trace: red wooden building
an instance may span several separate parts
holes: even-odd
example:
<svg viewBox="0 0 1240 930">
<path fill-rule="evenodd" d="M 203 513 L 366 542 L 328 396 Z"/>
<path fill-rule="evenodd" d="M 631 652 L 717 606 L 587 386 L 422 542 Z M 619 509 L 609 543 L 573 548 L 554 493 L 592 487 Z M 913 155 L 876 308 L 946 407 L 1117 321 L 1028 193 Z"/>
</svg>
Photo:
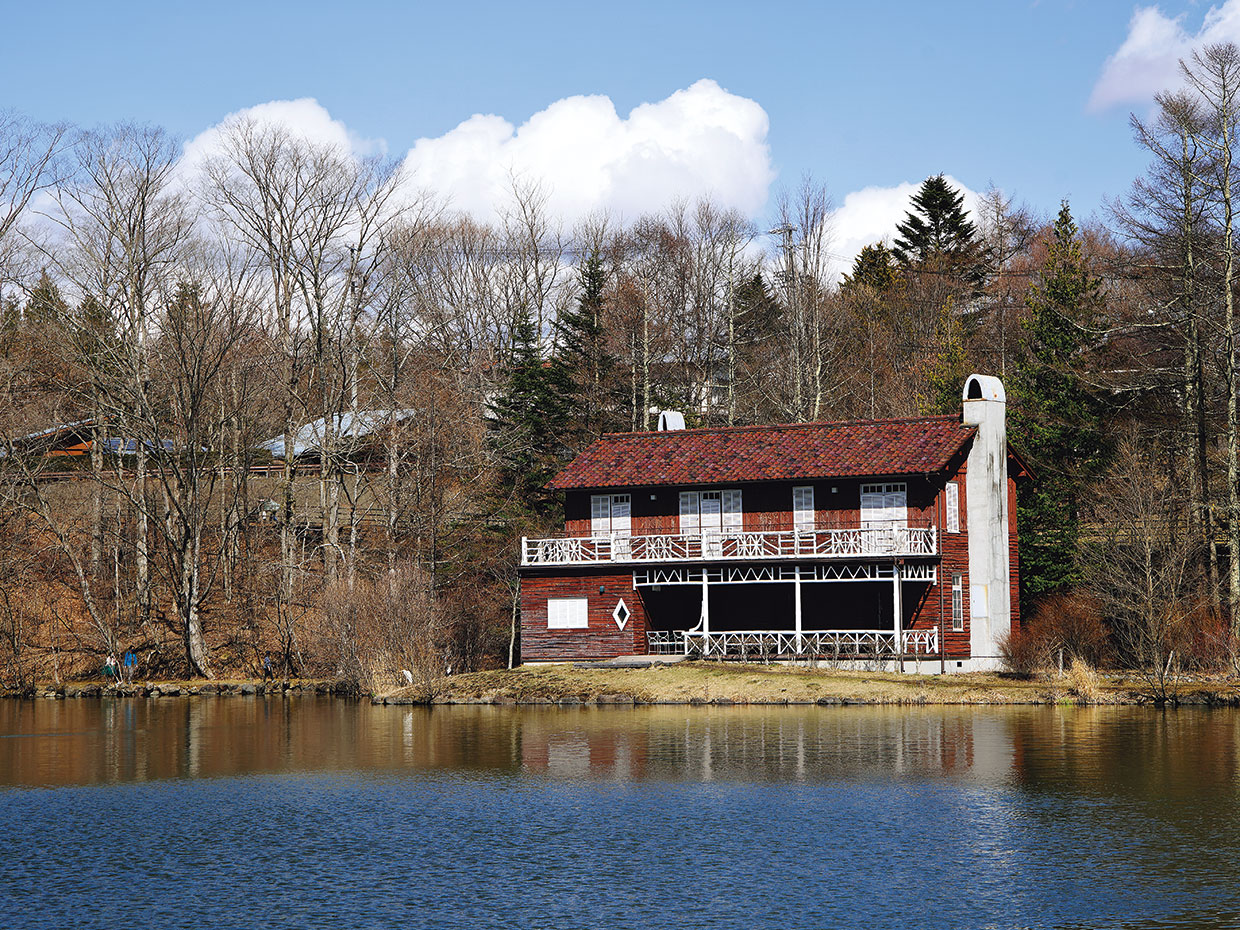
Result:
<svg viewBox="0 0 1240 930">
<path fill-rule="evenodd" d="M 989 668 L 998 664 L 998 642 L 1018 622 L 1015 482 L 1024 473 L 1005 440 L 1005 395 L 998 379 L 973 374 L 965 384 L 962 416 L 607 434 L 583 451 L 550 484 L 565 493 L 565 535 L 522 541 L 521 645 L 524 662 L 543 662 L 650 654 L 827 659 L 848 662 L 898 662 L 923 671 Z"/>
</svg>

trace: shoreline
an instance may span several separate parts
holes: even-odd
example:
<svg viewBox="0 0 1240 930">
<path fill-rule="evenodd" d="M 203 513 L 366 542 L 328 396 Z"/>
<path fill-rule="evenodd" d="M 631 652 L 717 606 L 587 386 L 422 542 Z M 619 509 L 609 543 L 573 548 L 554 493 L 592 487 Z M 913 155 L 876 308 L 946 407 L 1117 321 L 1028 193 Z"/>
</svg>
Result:
<svg viewBox="0 0 1240 930">
<path fill-rule="evenodd" d="M 1086 677 L 1048 674 L 1026 679 L 1000 673 L 968 673 L 943 676 L 732 663 L 686 662 L 642 667 L 591 667 L 586 663 L 531 666 L 463 674 L 414 685 L 369 693 L 350 682 L 316 679 L 263 681 L 258 679 L 147 681 L 118 685 L 97 680 L 62 684 L 42 683 L 22 691 L 0 690 L 0 698 L 39 700 L 126 698 L 332 696 L 366 700 L 376 705 L 623 706 L 672 705 L 692 706 L 1019 705 L 1066 706 L 1128 705 L 1240 707 L 1240 678 L 1198 676 L 1181 678 L 1160 701 L 1157 691 L 1132 673 L 1091 673 Z"/>
<path fill-rule="evenodd" d="M 594 705 L 599 706 L 634 705 L 822 705 L 1198 705 L 1240 707 L 1240 678 L 1183 678 L 1160 700 L 1155 690 L 1132 673 L 1047 676 L 1024 679 L 997 673 L 923 675 L 732 663 L 684 662 L 635 668 L 603 668 L 571 663 L 472 673 L 375 694 L 371 699 L 376 704 Z"/>
</svg>

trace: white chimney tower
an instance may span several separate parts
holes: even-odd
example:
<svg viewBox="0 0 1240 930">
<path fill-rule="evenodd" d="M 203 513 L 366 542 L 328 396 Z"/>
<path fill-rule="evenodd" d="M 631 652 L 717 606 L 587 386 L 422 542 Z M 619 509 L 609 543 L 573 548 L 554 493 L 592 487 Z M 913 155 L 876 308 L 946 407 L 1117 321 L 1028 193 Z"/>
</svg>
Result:
<svg viewBox="0 0 1240 930">
<path fill-rule="evenodd" d="M 977 427 L 977 433 L 967 460 L 965 489 L 967 517 L 971 668 L 976 670 L 1000 668 L 999 641 L 1011 631 L 1011 604 L 1009 550 L 1009 519 L 1007 470 L 1006 399 L 1002 383 L 996 377 L 973 374 L 966 381 L 963 393 L 963 423 Z"/>
</svg>

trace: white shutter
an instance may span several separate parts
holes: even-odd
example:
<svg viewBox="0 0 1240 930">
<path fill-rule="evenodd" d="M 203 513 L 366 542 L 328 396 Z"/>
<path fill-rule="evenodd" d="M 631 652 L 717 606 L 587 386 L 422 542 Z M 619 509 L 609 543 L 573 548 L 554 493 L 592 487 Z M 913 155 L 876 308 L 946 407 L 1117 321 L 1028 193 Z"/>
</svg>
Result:
<svg viewBox="0 0 1240 930">
<path fill-rule="evenodd" d="M 699 496 L 697 491 L 682 491 L 679 496 L 680 534 L 697 534 L 699 530 Z"/>
<path fill-rule="evenodd" d="M 949 482 L 945 489 L 945 505 L 946 513 L 945 520 L 947 532 L 956 533 L 960 532 L 959 507 L 959 485 L 955 482 Z"/>
<path fill-rule="evenodd" d="M 743 530 L 742 493 L 741 489 L 723 490 L 722 495 L 722 521 L 725 532 L 738 533 Z"/>
<path fill-rule="evenodd" d="M 591 536 L 605 536 L 610 533 L 611 523 L 611 495 L 591 495 Z"/>
<path fill-rule="evenodd" d="M 629 536 L 631 532 L 631 496 L 627 494 L 613 495 L 610 502 L 611 524 L 611 532 L 620 536 Z"/>
<path fill-rule="evenodd" d="M 816 527 L 816 519 L 814 499 L 814 490 L 812 486 L 799 486 L 793 488 L 793 506 L 794 528 L 797 532 L 813 531 Z"/>
<path fill-rule="evenodd" d="M 583 629 L 588 628 L 588 600 L 584 598 L 554 598 L 547 601 L 548 629 Z"/>
</svg>

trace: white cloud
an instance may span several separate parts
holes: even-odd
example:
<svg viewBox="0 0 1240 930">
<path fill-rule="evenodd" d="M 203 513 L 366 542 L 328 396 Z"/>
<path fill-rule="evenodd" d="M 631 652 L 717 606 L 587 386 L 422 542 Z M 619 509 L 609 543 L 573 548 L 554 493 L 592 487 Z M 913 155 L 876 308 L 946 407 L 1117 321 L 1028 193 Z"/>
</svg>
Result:
<svg viewBox="0 0 1240 930">
<path fill-rule="evenodd" d="M 1118 104 L 1146 102 L 1156 93 L 1179 85 L 1178 61 L 1191 55 L 1194 50 L 1206 44 L 1229 41 L 1240 42 L 1240 0 L 1226 0 L 1221 6 L 1208 8 L 1198 31 L 1194 35 L 1185 29 L 1183 16 L 1169 17 L 1156 6 L 1138 7 L 1130 20 L 1128 34 L 1118 50 L 1108 58 L 1090 96 L 1089 109 L 1099 111 Z"/>
<path fill-rule="evenodd" d="M 664 208 L 676 198 L 691 200 L 708 194 L 722 207 L 734 207 L 753 217 L 763 208 L 773 176 L 767 139 L 769 120 L 759 103 L 728 92 L 706 78 L 655 103 L 642 103 L 622 119 L 607 96 L 573 96 L 556 101 L 517 127 L 497 115 L 475 115 L 441 137 L 418 140 L 404 162 L 418 186 L 449 198 L 452 206 L 484 219 L 492 219 L 509 199 L 512 177 L 543 186 L 551 212 L 569 222 L 603 208 L 627 217 Z"/>
<path fill-rule="evenodd" d="M 183 165 L 187 168 L 197 167 L 206 158 L 218 150 L 221 128 L 233 121 L 247 119 L 261 124 L 282 127 L 292 136 L 319 144 L 328 145 L 357 157 L 386 152 L 386 145 L 383 140 L 362 138 L 349 130 L 343 122 L 333 118 L 326 109 L 313 98 L 271 101 L 232 113 L 185 144 L 183 148 Z"/>
<path fill-rule="evenodd" d="M 864 246 L 883 240 L 890 242 L 896 236 L 896 225 L 903 221 L 911 206 L 911 200 L 922 182 L 904 182 L 890 187 L 871 186 L 848 194 L 840 207 L 833 211 L 831 218 L 833 265 L 831 275 L 833 279 L 849 270 L 856 256 Z M 976 224 L 979 195 L 951 176 L 945 175 L 946 180 L 963 194 L 965 207 Z"/>
<path fill-rule="evenodd" d="M 517 126 L 494 114 L 476 114 L 442 136 L 418 139 L 403 161 L 412 188 L 430 193 L 483 221 L 493 220 L 511 200 L 512 179 L 538 184 L 547 195 L 549 212 L 568 223 L 602 209 L 630 219 L 643 212 L 663 209 L 678 197 L 689 201 L 709 194 L 721 207 L 734 207 L 753 217 L 763 209 L 774 177 L 767 140 L 769 117 L 757 102 L 732 94 L 706 78 L 657 102 L 641 104 L 621 118 L 608 96 L 573 96 L 556 101 Z M 386 149 L 382 140 L 361 139 L 313 98 L 265 103 L 236 112 L 184 144 L 184 164 L 187 174 L 218 148 L 221 126 L 239 117 L 282 126 L 294 135 L 361 156 Z"/>
</svg>

